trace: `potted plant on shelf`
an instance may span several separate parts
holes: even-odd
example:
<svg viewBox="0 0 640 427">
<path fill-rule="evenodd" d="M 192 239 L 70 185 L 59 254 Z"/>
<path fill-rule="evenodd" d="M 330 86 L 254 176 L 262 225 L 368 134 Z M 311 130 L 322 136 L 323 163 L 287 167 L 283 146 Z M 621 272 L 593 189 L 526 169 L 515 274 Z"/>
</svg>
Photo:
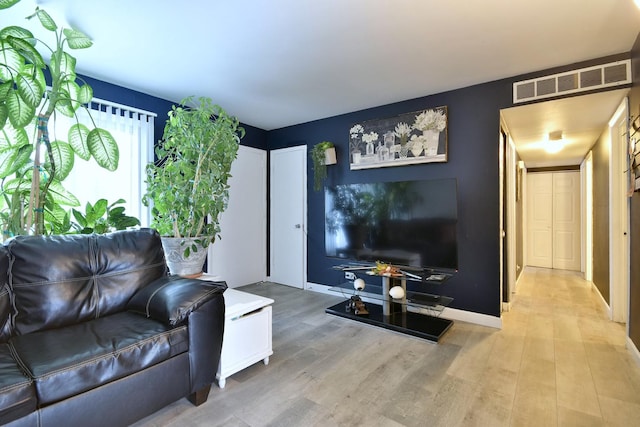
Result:
<svg viewBox="0 0 640 427">
<path fill-rule="evenodd" d="M 197 276 L 201 274 L 208 247 L 220 234 L 219 216 L 227 208 L 229 193 L 228 180 L 232 163 L 236 158 L 240 140 L 245 134 L 237 118 L 228 115 L 222 108 L 212 103 L 211 99 L 189 97 L 182 100 L 179 106 L 174 105 L 168 115 L 162 139 L 155 150 L 157 161 L 146 166 L 146 175 L 147 190 L 143 198 L 144 205 L 151 206 L 152 225 L 161 234 L 170 272 L 184 276 Z"/>
<path fill-rule="evenodd" d="M 312 149 L 310 153 L 312 159 L 314 174 L 314 187 L 315 191 L 320 191 L 322 188 L 324 179 L 326 179 L 327 175 L 326 166 L 332 164 L 336 163 L 335 147 L 333 143 L 328 141 L 324 141 L 315 145 Z"/>
<path fill-rule="evenodd" d="M 89 111 L 86 105 L 94 98 L 92 88 L 76 76 L 76 59 L 65 50 L 65 46 L 71 49 L 89 48 L 93 44 L 86 35 L 75 29 L 60 28 L 45 10 L 37 8 L 28 19 L 36 18 L 45 29 L 55 34 L 55 43 L 47 44 L 36 39 L 30 30 L 14 25 L 3 28 L 0 32 L 0 124 L 0 220 L 4 239 L 16 234 L 41 234 L 53 232 L 58 224 L 68 221 L 68 213 L 63 206 L 79 206 L 78 200 L 63 187 L 62 182 L 73 168 L 75 155 L 87 161 L 93 157 L 100 166 L 112 171 L 117 169 L 119 158 L 117 143 L 109 132 L 96 126 L 91 129 L 77 121 L 77 111 L 83 108 Z M 76 118 L 77 124 L 72 126 L 67 136 L 68 141 L 62 141 L 63 135 L 56 135 L 56 141 L 49 140 L 49 125 L 55 121 L 56 114 Z M 17 4 L 19 0 L 0 1 L 0 9 L 5 9 Z M 38 50 L 39 45 L 48 49 L 49 64 Z M 51 78 L 47 87 L 44 73 L 46 68 Z"/>
</svg>

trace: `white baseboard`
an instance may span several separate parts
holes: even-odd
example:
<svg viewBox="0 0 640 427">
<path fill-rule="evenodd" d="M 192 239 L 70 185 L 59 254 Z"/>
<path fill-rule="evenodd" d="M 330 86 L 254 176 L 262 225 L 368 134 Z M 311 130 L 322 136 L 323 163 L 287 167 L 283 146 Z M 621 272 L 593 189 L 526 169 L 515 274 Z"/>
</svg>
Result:
<svg viewBox="0 0 640 427">
<path fill-rule="evenodd" d="M 452 308 L 447 307 L 443 312 L 442 317 L 452 320 L 457 320 L 493 328 L 502 329 L 502 319 L 499 317 Z"/>
<path fill-rule="evenodd" d="M 639 367 L 640 365 L 640 352 L 634 343 L 628 335 L 626 338 L 626 346 L 630 351 L 631 352 L 634 359 L 638 365 Z"/>
<path fill-rule="evenodd" d="M 331 286 L 323 285 L 315 283 L 310 282 L 306 282 L 305 290 L 310 290 L 315 292 L 322 293 L 339 296 L 341 294 L 339 293 L 334 291 L 330 291 Z"/>
<path fill-rule="evenodd" d="M 463 310 L 446 307 L 441 316 L 442 317 L 451 320 L 457 320 L 484 326 L 501 329 L 502 327 L 502 318 Z M 306 290 L 337 296 L 343 296 L 340 292 L 330 291 L 330 286 L 307 282 Z M 366 297 L 362 298 L 365 302 L 378 303 L 380 301 L 368 300 Z M 424 314 L 431 314 L 425 310 Z"/>
</svg>

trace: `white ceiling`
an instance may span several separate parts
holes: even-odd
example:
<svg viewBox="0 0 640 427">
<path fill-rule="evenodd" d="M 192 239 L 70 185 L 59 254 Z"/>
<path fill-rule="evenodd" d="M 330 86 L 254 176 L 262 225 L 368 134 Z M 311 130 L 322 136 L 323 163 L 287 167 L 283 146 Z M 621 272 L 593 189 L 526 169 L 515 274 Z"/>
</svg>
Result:
<svg viewBox="0 0 640 427">
<path fill-rule="evenodd" d="M 608 123 L 628 92 L 627 88 L 612 91 L 561 99 L 511 108 L 502 110 L 502 117 L 515 144 L 516 150 L 527 168 L 572 165 L 578 165 L 602 134 L 608 127 Z M 546 146 L 549 142 L 549 133 L 562 132 L 562 151 L 553 154 L 546 152 Z"/>
<path fill-rule="evenodd" d="M 631 0 L 492 0 L 470 1 L 414 0 L 195 0 L 179 2 L 164 0 L 23 0 L 18 6 L 0 12 L 0 25 L 19 22 L 39 4 L 61 22 L 66 21 L 89 35 L 94 41 L 93 48 L 76 52 L 79 73 L 176 102 L 188 95 L 207 95 L 246 124 L 269 130 L 562 65 L 629 51 L 640 29 L 640 13 Z"/>
</svg>

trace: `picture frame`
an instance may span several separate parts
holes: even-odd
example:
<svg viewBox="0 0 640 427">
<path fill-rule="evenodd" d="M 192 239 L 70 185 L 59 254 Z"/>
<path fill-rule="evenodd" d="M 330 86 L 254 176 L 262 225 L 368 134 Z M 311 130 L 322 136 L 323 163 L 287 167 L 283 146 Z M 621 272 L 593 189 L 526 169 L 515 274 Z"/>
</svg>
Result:
<svg viewBox="0 0 640 427">
<path fill-rule="evenodd" d="M 392 117 L 365 121 L 352 125 L 349 134 L 349 157 L 351 170 L 399 166 L 425 163 L 448 162 L 448 111 L 446 105 L 402 114 Z"/>
</svg>

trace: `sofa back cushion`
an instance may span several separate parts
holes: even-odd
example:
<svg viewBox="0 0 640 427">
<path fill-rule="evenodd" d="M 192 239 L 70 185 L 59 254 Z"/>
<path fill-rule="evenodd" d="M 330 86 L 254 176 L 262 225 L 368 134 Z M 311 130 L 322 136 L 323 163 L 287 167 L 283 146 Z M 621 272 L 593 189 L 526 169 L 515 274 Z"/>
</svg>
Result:
<svg viewBox="0 0 640 427">
<path fill-rule="evenodd" d="M 9 243 L 10 285 L 14 291 L 17 314 L 15 322 L 15 332 L 20 335 L 35 331 L 56 328 L 100 317 L 124 310 L 126 303 L 137 290 L 167 273 L 160 237 L 155 230 L 141 229 L 116 232 L 103 235 L 19 236 Z"/>
<path fill-rule="evenodd" d="M 13 312 L 11 300 L 11 295 L 8 280 L 8 267 L 9 263 L 8 254 L 6 248 L 0 245 L 0 343 L 3 343 L 7 341 L 11 335 L 12 331 L 11 324 L 11 316 Z"/>
</svg>

